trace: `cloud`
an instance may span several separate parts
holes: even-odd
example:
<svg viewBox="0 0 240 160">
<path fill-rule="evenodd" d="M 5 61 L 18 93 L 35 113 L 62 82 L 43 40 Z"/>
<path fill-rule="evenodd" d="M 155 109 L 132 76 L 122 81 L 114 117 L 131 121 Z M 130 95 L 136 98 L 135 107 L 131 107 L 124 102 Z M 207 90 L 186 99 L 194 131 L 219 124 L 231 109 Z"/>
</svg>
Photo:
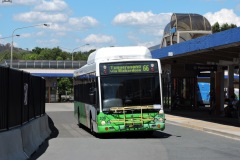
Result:
<svg viewBox="0 0 240 160">
<path fill-rule="evenodd" d="M 27 5 L 33 5 L 39 3 L 39 0 L 20 0 L 16 1 L 11 2 L 14 4 Z"/>
<path fill-rule="evenodd" d="M 44 36 L 47 34 L 43 31 L 38 31 L 40 32 L 26 33 L 21 33 L 17 35 L 20 35 L 19 38 L 27 38 L 40 37 Z"/>
<path fill-rule="evenodd" d="M 43 0 L 41 4 L 37 5 L 34 9 L 38 11 L 62 11 L 68 8 L 68 5 L 62 0 L 57 0 L 47 1 Z"/>
<path fill-rule="evenodd" d="M 60 13 L 53 14 L 49 14 L 44 12 L 38 12 L 33 11 L 29 12 L 23 13 L 15 15 L 14 14 L 14 19 L 19 21 L 26 22 L 66 22 L 68 20 L 68 16 L 64 14 Z"/>
<path fill-rule="evenodd" d="M 87 16 L 85 17 L 76 18 L 74 17 L 70 18 L 66 18 L 65 23 L 61 23 L 55 22 L 50 24 L 50 29 L 57 31 L 65 32 L 66 31 L 76 31 L 89 29 L 97 26 L 100 23 L 95 19 L 91 17 Z"/>
<path fill-rule="evenodd" d="M 160 48 L 159 42 L 161 41 L 158 39 L 154 40 L 156 41 L 151 41 L 141 42 L 136 45 L 140 46 L 151 47 L 157 45 L 159 45 Z"/>
<path fill-rule="evenodd" d="M 237 6 L 236 4 L 235 11 L 240 11 L 240 4 L 238 4 Z"/>
<path fill-rule="evenodd" d="M 56 31 L 60 31 L 63 32 L 68 31 L 71 29 L 66 26 L 67 25 L 55 23 L 50 23 L 50 25 L 49 29 Z"/>
<path fill-rule="evenodd" d="M 55 45 L 59 44 L 60 41 L 57 39 L 52 39 L 48 40 L 37 40 L 36 43 L 37 43 L 44 46 L 48 46 Z"/>
<path fill-rule="evenodd" d="M 203 15 L 209 20 L 209 21 L 211 25 L 212 25 L 217 22 L 221 25 L 225 23 L 232 24 L 237 24 L 235 25 L 240 26 L 240 17 L 237 16 L 232 9 L 220 9 L 222 10 L 212 13 L 213 12 L 209 12 Z"/>
<path fill-rule="evenodd" d="M 75 28 L 85 28 L 94 27 L 98 25 L 98 21 L 95 19 L 91 17 L 87 16 L 83 17 L 77 18 L 69 18 L 69 25 Z"/>
<path fill-rule="evenodd" d="M 164 27 L 145 27 L 140 29 L 139 28 L 139 32 L 142 34 L 150 35 L 157 36 L 162 36 L 164 31 Z"/>
<path fill-rule="evenodd" d="M 22 38 L 26 38 L 33 37 L 33 35 L 29 33 L 24 33 L 20 34 L 21 39 Z"/>
<path fill-rule="evenodd" d="M 98 34 L 99 35 L 93 34 L 92 34 L 88 36 L 83 40 L 85 43 L 91 43 L 89 44 L 98 43 L 114 43 L 115 41 L 114 37 L 111 36 Z"/>
<path fill-rule="evenodd" d="M 121 13 L 114 17 L 113 22 L 113 24 L 119 25 L 134 26 L 165 26 L 170 21 L 171 13 L 166 13 L 154 14 L 150 11 L 148 12 L 135 12 L 125 13 Z"/>
<path fill-rule="evenodd" d="M 97 20 L 92 17 L 88 16 L 76 18 L 74 17 L 69 18 L 68 15 L 60 13 L 52 13 L 36 11 L 32 11 L 30 12 L 23 13 L 15 15 L 14 14 L 14 19 L 18 21 L 24 22 L 37 23 L 50 23 L 50 25 L 49 29 L 55 30 L 58 31 L 63 31 L 80 30 L 84 30 L 92 28 L 97 26 L 99 23 Z"/>
<path fill-rule="evenodd" d="M 39 0 L 16 0 L 18 1 L 13 0 L 12 3 L 6 2 L 4 3 L 0 3 L 0 7 L 2 4 L 2 6 L 6 6 L 19 5 L 34 5 L 39 4 Z"/>
<path fill-rule="evenodd" d="M 134 45 L 143 46 L 149 47 L 160 44 L 162 37 L 160 36 L 143 36 L 143 37 L 138 34 L 131 32 L 133 33 L 129 33 L 127 37 Z"/>
<path fill-rule="evenodd" d="M 113 22 L 113 24 L 121 26 L 127 26 L 129 27 L 129 31 L 127 36 L 130 41 L 134 44 L 138 45 L 151 46 L 149 45 L 160 43 L 163 33 L 163 31 L 165 27 L 170 21 L 170 20 L 172 13 L 163 13 L 155 14 L 150 11 L 148 12 L 139 12 L 121 13 L 114 17 Z M 155 39 L 154 41 L 156 40 L 156 42 L 151 41 L 151 40 L 151 39 Z M 150 41 L 150 42 L 144 42 L 146 41 Z"/>
<path fill-rule="evenodd" d="M 38 36 L 44 36 L 45 34 L 45 32 L 44 31 L 40 31 L 36 33 L 36 36 L 40 37 Z"/>
<path fill-rule="evenodd" d="M 63 37 L 67 35 L 66 34 L 65 32 L 57 32 L 53 34 L 57 36 L 59 37 Z"/>
</svg>

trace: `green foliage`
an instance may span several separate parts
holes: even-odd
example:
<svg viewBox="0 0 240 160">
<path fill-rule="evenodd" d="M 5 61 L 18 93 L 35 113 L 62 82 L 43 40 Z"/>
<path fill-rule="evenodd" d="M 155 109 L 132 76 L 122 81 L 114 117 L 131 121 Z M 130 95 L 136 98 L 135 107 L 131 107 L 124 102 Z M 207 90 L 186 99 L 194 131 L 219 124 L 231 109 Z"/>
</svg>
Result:
<svg viewBox="0 0 240 160">
<path fill-rule="evenodd" d="M 60 56 L 59 56 L 55 59 L 59 61 L 62 60 L 64 59 Z"/>
<path fill-rule="evenodd" d="M 65 95 L 67 91 L 68 95 L 72 93 L 73 89 L 72 90 L 73 86 L 73 82 L 72 78 L 59 78 L 58 80 L 57 78 L 58 88 L 59 99 L 61 102 L 61 95 Z"/>
<path fill-rule="evenodd" d="M 73 53 L 74 60 L 87 60 L 89 55 L 96 50 L 94 49 L 95 50 L 91 50 L 87 52 L 81 52 Z"/>
<path fill-rule="evenodd" d="M 227 30 L 233 28 L 238 27 L 234 24 L 230 24 L 230 25 L 226 23 L 221 26 L 221 31 Z"/>
<path fill-rule="evenodd" d="M 213 33 L 220 32 L 220 26 L 218 22 L 216 22 L 212 27 L 212 31 Z"/>
<path fill-rule="evenodd" d="M 31 51 L 35 53 L 31 53 L 31 55 L 25 56 L 24 59 L 27 60 L 71 60 L 71 56 L 70 53 L 65 52 L 63 51 L 59 48 L 58 47 L 56 48 L 51 49 L 47 48 L 40 48 L 37 47 Z"/>
<path fill-rule="evenodd" d="M 36 48 L 32 49 L 32 53 L 33 52 L 36 54 L 40 54 L 43 49 L 44 48 L 34 47 Z"/>
<path fill-rule="evenodd" d="M 38 60 L 54 60 L 52 58 L 56 55 L 52 55 L 55 54 L 51 52 L 51 49 L 47 49 L 47 48 L 43 50 L 42 50 L 39 55 L 38 58 Z"/>
<path fill-rule="evenodd" d="M 87 60 L 87 59 L 89 55 L 88 53 L 82 52 L 76 52 L 78 53 L 73 53 L 73 57 L 75 57 L 72 59 L 77 60 Z"/>
<path fill-rule="evenodd" d="M 214 33 L 226 30 L 237 27 L 235 24 L 230 24 L 230 25 L 226 23 L 225 23 L 220 26 L 218 22 L 216 22 L 212 27 L 212 32 Z"/>
<path fill-rule="evenodd" d="M 18 48 L 14 48 L 13 53 L 13 59 L 16 60 L 72 60 L 72 53 L 64 51 L 63 51 L 58 47 L 50 49 L 48 48 L 43 48 L 35 47 L 32 51 L 28 51 Z M 0 62 L 5 59 L 10 59 L 10 51 L 9 44 L 5 45 L 1 45 L 0 48 L 2 48 L 1 52 L 0 53 Z M 91 53 L 96 50 L 91 50 L 87 52 L 77 52 L 73 53 L 73 59 L 76 60 L 87 60 L 88 57 L 90 53 Z"/>
<path fill-rule="evenodd" d="M 1 52 L 0 55 L 0 62 L 7 59 L 10 59 L 10 51 L 4 50 L 6 51 Z"/>
<path fill-rule="evenodd" d="M 24 54 L 22 57 L 23 60 L 37 60 L 38 56 L 38 55 L 34 53 L 29 53 L 31 54 Z"/>
</svg>

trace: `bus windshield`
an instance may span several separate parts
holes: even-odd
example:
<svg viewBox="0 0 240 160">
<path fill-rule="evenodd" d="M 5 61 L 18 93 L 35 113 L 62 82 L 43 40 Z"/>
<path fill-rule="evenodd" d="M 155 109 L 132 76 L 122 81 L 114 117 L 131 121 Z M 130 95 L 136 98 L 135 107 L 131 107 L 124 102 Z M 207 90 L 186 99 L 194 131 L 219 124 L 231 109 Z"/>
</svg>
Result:
<svg viewBox="0 0 240 160">
<path fill-rule="evenodd" d="M 101 89 L 102 101 L 103 111 L 106 111 L 110 109 L 108 108 L 115 107 L 136 106 L 151 105 L 156 104 L 160 104 L 160 88 L 159 75 L 154 73 L 155 74 L 129 75 L 120 75 L 102 76 L 101 79 Z"/>
</svg>

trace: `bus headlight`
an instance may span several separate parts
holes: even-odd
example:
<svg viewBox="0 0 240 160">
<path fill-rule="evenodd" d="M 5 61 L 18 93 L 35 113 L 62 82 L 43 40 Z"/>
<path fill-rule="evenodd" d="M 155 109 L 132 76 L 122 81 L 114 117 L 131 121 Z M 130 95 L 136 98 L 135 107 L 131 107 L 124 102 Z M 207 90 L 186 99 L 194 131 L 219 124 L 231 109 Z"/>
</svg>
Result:
<svg viewBox="0 0 240 160">
<path fill-rule="evenodd" d="M 164 122 L 164 119 L 163 118 L 159 118 L 159 122 Z"/>
<path fill-rule="evenodd" d="M 159 114 L 163 114 L 164 112 L 164 110 L 162 108 L 160 111 L 159 109 Z"/>
<path fill-rule="evenodd" d="M 101 121 L 101 125 L 105 125 L 107 123 L 105 121 Z"/>
</svg>

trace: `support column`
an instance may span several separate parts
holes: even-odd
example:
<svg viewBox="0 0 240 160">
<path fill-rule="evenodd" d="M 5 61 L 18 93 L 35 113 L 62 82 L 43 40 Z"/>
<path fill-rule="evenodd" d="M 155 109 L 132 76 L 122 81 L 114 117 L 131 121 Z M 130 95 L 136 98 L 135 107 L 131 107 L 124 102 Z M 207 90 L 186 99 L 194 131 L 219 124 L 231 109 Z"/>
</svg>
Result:
<svg viewBox="0 0 240 160">
<path fill-rule="evenodd" d="M 240 64 L 238 67 L 238 99 L 240 102 Z M 238 108 L 238 122 L 240 122 L 240 108 Z M 239 106 L 238 105 L 238 107 L 239 107 Z"/>
<path fill-rule="evenodd" d="M 238 86 L 239 90 L 238 95 L 238 99 L 240 102 L 240 66 L 239 64 L 238 73 L 239 78 L 238 81 Z M 238 120 L 240 123 L 240 108 L 238 108 Z"/>
<path fill-rule="evenodd" d="M 230 98 L 233 94 L 234 96 L 234 66 L 228 66 L 228 82 L 227 80 L 228 84 L 228 98 Z"/>
<path fill-rule="evenodd" d="M 51 90 L 49 85 L 48 90 L 48 103 L 52 102 L 51 101 Z"/>
<path fill-rule="evenodd" d="M 216 71 L 215 82 L 215 86 L 216 102 L 216 107 L 215 114 L 220 114 L 224 113 L 224 71 L 220 68 L 219 67 L 217 73 Z"/>
<path fill-rule="evenodd" d="M 214 71 L 211 71 L 210 76 L 210 94 L 209 92 L 210 96 L 210 107 L 212 110 L 215 106 L 216 98 L 215 90 L 216 92 L 215 87 L 215 75 Z"/>
<path fill-rule="evenodd" d="M 53 102 L 57 101 L 56 100 L 56 95 L 57 97 L 56 93 L 56 89 L 57 79 L 56 77 L 45 77 L 46 83 L 46 87 L 48 92 L 47 97 L 48 95 L 48 100 L 47 98 L 48 103 Z"/>
</svg>

